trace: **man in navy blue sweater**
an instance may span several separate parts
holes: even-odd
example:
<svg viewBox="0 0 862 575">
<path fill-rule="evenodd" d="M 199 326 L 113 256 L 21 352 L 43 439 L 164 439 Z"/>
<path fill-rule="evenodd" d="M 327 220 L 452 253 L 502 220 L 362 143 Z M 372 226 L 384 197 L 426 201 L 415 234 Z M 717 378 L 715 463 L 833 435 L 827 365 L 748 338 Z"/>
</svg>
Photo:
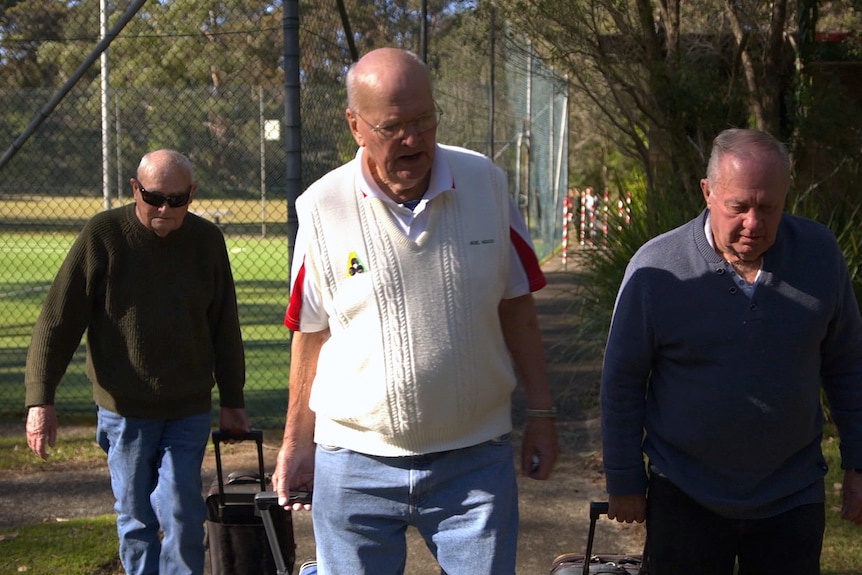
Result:
<svg viewBox="0 0 862 575">
<path fill-rule="evenodd" d="M 833 234 L 820 224 L 783 213 L 790 182 L 789 158 L 785 146 L 761 131 L 732 129 L 715 138 L 705 180 L 700 181 L 707 208 L 693 220 L 646 243 L 630 261 L 617 298 L 605 354 L 601 390 L 603 449 L 610 517 L 626 522 L 647 520 L 651 574 L 731 575 L 737 561 L 740 573 L 817 574 L 825 520 L 823 479 L 827 469 L 820 449 L 823 418 L 819 392 L 824 389 L 840 436 L 844 473 L 842 517 L 862 525 L 862 322 L 846 265 Z"/>
</svg>

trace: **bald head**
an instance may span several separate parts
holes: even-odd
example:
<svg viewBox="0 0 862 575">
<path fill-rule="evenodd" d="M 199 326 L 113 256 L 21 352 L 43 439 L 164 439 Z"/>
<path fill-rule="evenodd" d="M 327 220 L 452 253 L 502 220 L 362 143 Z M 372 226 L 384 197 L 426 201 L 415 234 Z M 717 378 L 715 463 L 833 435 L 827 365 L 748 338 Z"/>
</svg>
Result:
<svg viewBox="0 0 862 575">
<path fill-rule="evenodd" d="M 432 90 L 430 77 L 426 66 L 418 56 L 411 52 L 400 49 L 387 47 L 374 50 L 366 54 L 349 68 L 346 79 L 346 86 L 348 101 L 348 107 L 361 113 L 376 104 L 386 105 L 408 94 L 418 94 L 432 100 Z"/>
<path fill-rule="evenodd" d="M 190 160 L 184 155 L 178 151 L 167 149 L 160 149 L 148 153 L 142 157 L 137 170 L 137 176 L 139 180 L 159 176 L 164 176 L 167 174 L 178 175 L 187 179 L 190 185 L 192 182 L 192 169 Z"/>
</svg>

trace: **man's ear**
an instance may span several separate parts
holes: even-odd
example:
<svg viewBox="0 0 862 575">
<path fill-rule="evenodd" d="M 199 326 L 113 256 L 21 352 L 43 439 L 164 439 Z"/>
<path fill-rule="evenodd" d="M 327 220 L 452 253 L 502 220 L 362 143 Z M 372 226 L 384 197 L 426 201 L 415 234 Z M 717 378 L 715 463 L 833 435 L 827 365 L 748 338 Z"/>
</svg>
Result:
<svg viewBox="0 0 862 575">
<path fill-rule="evenodd" d="M 363 147 L 365 146 L 364 136 L 360 132 L 358 127 L 359 119 L 350 108 L 347 108 L 345 112 L 345 116 L 352 135 L 358 146 Z"/>
<path fill-rule="evenodd" d="M 709 186 L 708 179 L 704 178 L 700 180 L 700 185 L 705 202 L 708 206 L 709 204 L 711 193 Z"/>
</svg>

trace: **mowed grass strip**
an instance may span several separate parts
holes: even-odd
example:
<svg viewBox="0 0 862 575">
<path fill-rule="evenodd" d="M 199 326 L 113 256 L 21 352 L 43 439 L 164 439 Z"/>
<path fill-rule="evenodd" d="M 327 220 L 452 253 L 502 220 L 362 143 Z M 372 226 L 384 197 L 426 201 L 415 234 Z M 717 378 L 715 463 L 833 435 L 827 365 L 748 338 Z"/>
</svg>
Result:
<svg viewBox="0 0 862 575">
<path fill-rule="evenodd" d="M 288 253 L 287 238 L 283 236 L 262 237 L 247 235 L 234 236 L 228 233 L 226 241 L 236 286 L 240 320 L 246 352 L 246 393 L 249 416 L 259 425 L 283 422 L 289 362 L 288 331 L 282 324 L 288 296 Z M 15 417 L 23 413 L 23 375 L 27 349 L 32 331 L 48 289 L 78 232 L 40 231 L 24 232 L 0 232 L 0 334 L 0 413 Z M 89 384 L 84 376 L 84 348 L 81 344 L 58 390 L 58 410 L 65 413 L 92 412 L 92 398 Z"/>
<path fill-rule="evenodd" d="M 92 518 L 83 518 L 26 526 L 0 533 L 0 574 L 25 573 L 29 575 L 110 575 L 124 573 L 118 560 L 116 525 L 116 516 L 105 515 Z"/>
</svg>

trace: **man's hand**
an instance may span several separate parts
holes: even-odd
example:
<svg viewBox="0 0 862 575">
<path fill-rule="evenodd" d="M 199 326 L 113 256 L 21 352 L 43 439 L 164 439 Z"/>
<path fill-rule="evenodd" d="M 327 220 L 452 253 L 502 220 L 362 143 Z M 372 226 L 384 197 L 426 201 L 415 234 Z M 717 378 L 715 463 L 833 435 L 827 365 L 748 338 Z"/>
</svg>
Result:
<svg viewBox="0 0 862 575">
<path fill-rule="evenodd" d="M 521 458 L 522 473 L 533 479 L 544 480 L 549 478 L 559 454 L 559 447 L 555 425 L 555 418 L 534 418 L 528 417 L 525 427 Z"/>
<path fill-rule="evenodd" d="M 645 494 L 635 494 L 633 495 L 608 495 L 608 501 L 609 505 L 608 516 L 611 519 L 615 519 L 619 522 L 631 523 L 634 522 L 641 523 L 645 521 L 646 517 L 646 498 Z"/>
<path fill-rule="evenodd" d="M 276 465 L 272 475 L 272 483 L 274 491 L 278 494 L 278 502 L 281 506 L 295 511 L 312 509 L 310 504 L 296 503 L 290 504 L 288 499 L 291 491 L 313 492 L 314 472 L 314 454 L 316 446 L 312 443 L 301 448 L 286 441 L 282 446 L 277 457 Z"/>
<path fill-rule="evenodd" d="M 219 429 L 228 433 L 244 433 L 250 431 L 250 425 L 244 408 L 231 408 L 221 407 L 219 411 Z"/>
<path fill-rule="evenodd" d="M 296 511 L 311 509 L 311 504 L 289 503 L 290 490 L 309 492 L 313 492 L 315 454 L 316 446 L 314 440 L 315 416 L 309 406 L 312 385 L 314 380 L 321 348 L 328 339 L 331 332 L 327 329 L 317 332 L 291 332 L 291 356 L 289 382 L 288 405 L 282 442 L 272 477 L 273 489 L 277 492 L 279 505 Z"/>
<path fill-rule="evenodd" d="M 42 406 L 31 406 L 28 411 L 26 422 L 26 430 L 27 442 L 30 449 L 43 460 L 47 460 L 49 456 L 47 449 L 48 445 L 53 448 L 55 446 L 58 424 L 55 409 L 53 405 L 44 405 Z"/>
<path fill-rule="evenodd" d="M 842 491 L 842 499 L 841 518 L 846 520 L 851 521 L 857 525 L 862 525 L 862 474 L 849 469 L 845 470 Z"/>
</svg>

